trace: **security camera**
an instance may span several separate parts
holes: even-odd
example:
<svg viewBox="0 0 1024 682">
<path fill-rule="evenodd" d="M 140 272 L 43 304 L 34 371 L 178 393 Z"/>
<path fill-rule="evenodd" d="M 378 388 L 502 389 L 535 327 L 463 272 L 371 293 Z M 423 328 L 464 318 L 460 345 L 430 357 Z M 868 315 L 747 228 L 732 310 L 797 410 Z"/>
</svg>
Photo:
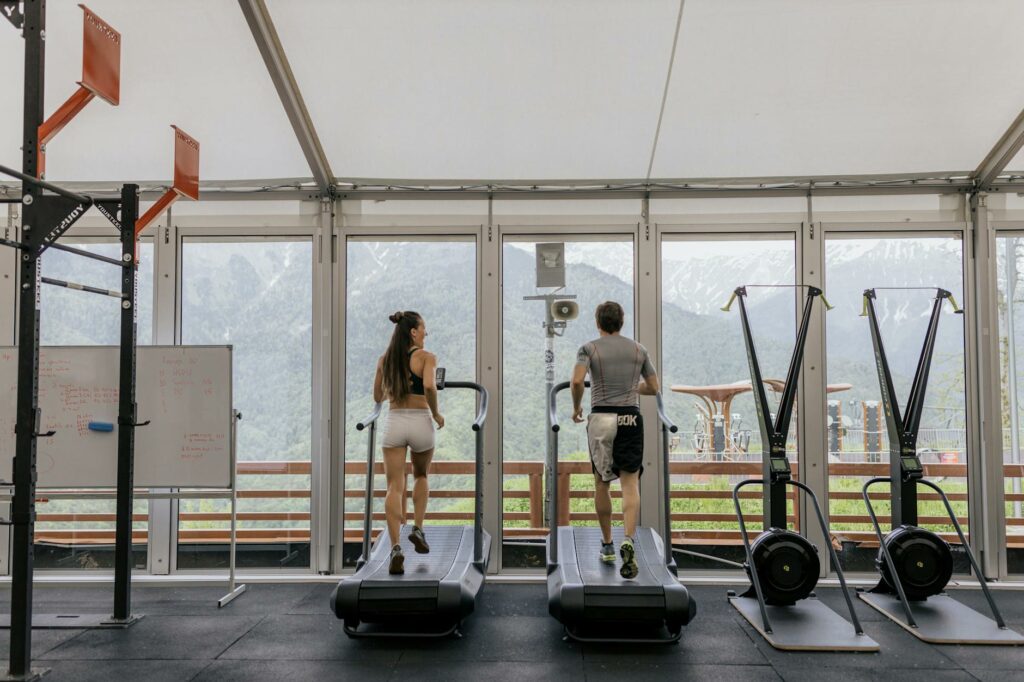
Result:
<svg viewBox="0 0 1024 682">
<path fill-rule="evenodd" d="M 571 300 L 556 300 L 551 305 L 551 310 L 552 316 L 555 320 L 566 321 L 576 319 L 579 313 L 579 307 L 577 303 Z"/>
</svg>

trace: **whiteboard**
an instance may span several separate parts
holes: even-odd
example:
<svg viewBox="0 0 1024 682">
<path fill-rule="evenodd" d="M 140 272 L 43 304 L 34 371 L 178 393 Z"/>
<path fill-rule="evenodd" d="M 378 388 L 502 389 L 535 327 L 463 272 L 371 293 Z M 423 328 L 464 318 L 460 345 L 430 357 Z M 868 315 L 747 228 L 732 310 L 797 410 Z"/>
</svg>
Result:
<svg viewBox="0 0 1024 682">
<path fill-rule="evenodd" d="M 232 479 L 232 359 L 230 346 L 139 346 L 137 356 L 136 402 L 138 422 L 152 422 L 135 430 L 134 486 L 138 487 L 231 488 Z M 56 431 L 55 436 L 38 439 L 38 487 L 43 488 L 116 488 L 119 384 L 119 348 L 115 346 L 41 347 L 39 371 L 39 404 L 43 418 L 39 432 Z M 4 462 L 6 480 L 11 480 L 15 444 L 17 380 L 17 348 L 0 346 L 0 461 Z M 90 422 L 114 424 L 110 433 L 89 429 Z"/>
</svg>

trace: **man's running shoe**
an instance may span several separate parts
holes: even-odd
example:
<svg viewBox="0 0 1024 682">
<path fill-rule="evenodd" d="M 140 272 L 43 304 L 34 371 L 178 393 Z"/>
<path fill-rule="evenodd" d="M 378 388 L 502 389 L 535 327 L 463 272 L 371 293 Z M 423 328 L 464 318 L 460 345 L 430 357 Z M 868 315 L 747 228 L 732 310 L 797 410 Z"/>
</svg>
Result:
<svg viewBox="0 0 1024 682">
<path fill-rule="evenodd" d="M 600 556 L 601 562 L 608 564 L 614 564 L 616 557 L 613 543 L 609 542 L 607 543 L 602 543 Z"/>
<path fill-rule="evenodd" d="M 414 547 L 416 552 L 422 554 L 429 553 L 430 549 L 422 529 L 414 525 L 410 533 L 409 538 Z"/>
<path fill-rule="evenodd" d="M 404 555 L 400 546 L 399 545 L 395 545 L 392 550 L 390 556 L 389 574 L 394 575 L 399 575 L 404 574 Z"/>
<path fill-rule="evenodd" d="M 635 552 L 633 543 L 631 539 L 627 537 L 620 545 L 620 555 L 623 561 L 623 565 L 620 569 L 620 575 L 626 579 L 635 579 L 639 571 L 635 556 Z"/>
</svg>

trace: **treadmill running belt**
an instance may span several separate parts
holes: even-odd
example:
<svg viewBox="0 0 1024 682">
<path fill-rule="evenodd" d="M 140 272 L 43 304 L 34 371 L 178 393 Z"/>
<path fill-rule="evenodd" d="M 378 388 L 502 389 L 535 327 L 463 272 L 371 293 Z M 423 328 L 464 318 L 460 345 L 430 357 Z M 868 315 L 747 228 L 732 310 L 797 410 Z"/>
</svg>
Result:
<svg viewBox="0 0 1024 682">
<path fill-rule="evenodd" d="M 637 578 L 630 581 L 621 577 L 619 570 L 623 561 L 617 552 L 624 537 L 622 527 L 613 527 L 613 541 L 617 558 L 614 564 L 605 564 L 599 558 L 602 540 L 600 529 L 591 527 L 574 527 L 573 535 L 578 566 L 584 585 L 589 586 L 612 586 L 624 588 L 638 588 L 655 587 L 660 589 L 664 582 L 663 574 L 669 571 L 664 567 L 661 550 L 655 545 L 650 528 L 638 527 L 635 540 L 636 555 L 639 571 Z"/>
<path fill-rule="evenodd" d="M 386 529 L 378 538 L 373 549 L 370 560 L 362 573 L 364 589 L 373 586 L 367 583 L 386 582 L 393 585 L 397 582 L 406 583 L 414 583 L 420 581 L 438 582 L 450 572 L 464 535 L 464 526 L 429 526 L 423 529 L 431 551 L 427 554 L 417 554 L 408 537 L 411 526 L 402 526 L 399 534 L 401 539 L 400 543 L 405 557 L 405 573 L 401 575 L 392 575 L 388 573 L 391 544 Z"/>
</svg>

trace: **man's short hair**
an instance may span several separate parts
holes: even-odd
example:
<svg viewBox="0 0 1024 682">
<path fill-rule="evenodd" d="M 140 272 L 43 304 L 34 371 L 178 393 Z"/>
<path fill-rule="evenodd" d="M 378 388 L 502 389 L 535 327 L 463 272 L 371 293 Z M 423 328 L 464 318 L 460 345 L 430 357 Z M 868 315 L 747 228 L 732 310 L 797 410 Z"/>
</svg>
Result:
<svg viewBox="0 0 1024 682">
<path fill-rule="evenodd" d="M 598 305 L 595 312 L 595 319 L 599 328 L 607 333 L 615 333 L 620 331 L 624 322 L 624 311 L 622 307 L 619 303 L 612 301 L 607 301 Z"/>
</svg>

